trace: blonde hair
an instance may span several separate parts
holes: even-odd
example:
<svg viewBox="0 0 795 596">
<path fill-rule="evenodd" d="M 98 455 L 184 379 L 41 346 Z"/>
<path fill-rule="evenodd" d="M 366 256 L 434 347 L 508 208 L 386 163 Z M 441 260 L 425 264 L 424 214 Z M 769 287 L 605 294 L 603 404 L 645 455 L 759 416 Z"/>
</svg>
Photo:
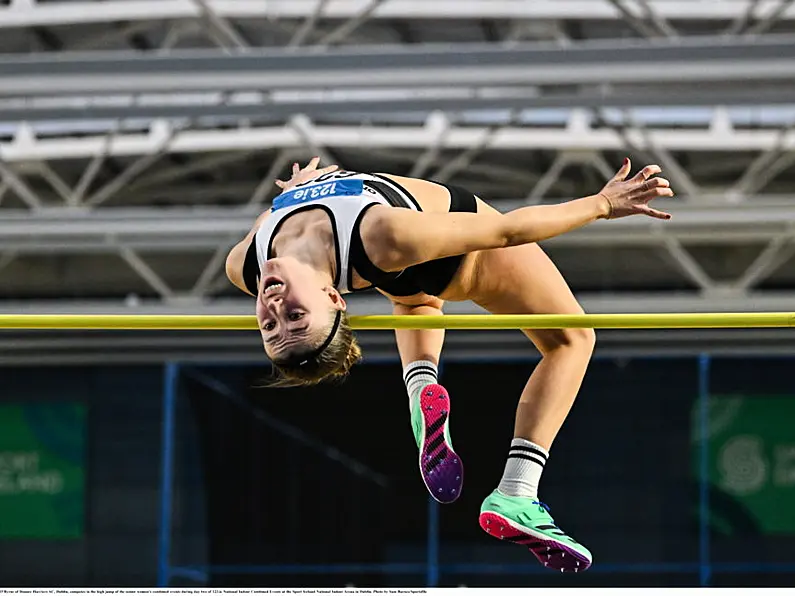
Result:
<svg viewBox="0 0 795 596">
<path fill-rule="evenodd" d="M 351 327 L 346 314 L 342 311 L 335 311 L 335 323 L 331 327 L 331 336 L 319 345 L 324 349 L 313 348 L 309 353 L 293 352 L 273 360 L 275 378 L 266 385 L 269 387 L 295 387 L 316 385 L 322 382 L 340 382 L 346 378 L 353 366 L 361 360 L 362 352 Z"/>
</svg>

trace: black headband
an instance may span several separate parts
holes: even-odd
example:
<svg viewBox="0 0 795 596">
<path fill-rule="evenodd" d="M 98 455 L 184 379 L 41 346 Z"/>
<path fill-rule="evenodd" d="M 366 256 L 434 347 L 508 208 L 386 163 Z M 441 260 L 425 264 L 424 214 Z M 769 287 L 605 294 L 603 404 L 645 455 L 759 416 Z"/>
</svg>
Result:
<svg viewBox="0 0 795 596">
<path fill-rule="evenodd" d="M 314 361 L 319 355 L 325 351 L 334 339 L 337 333 L 341 321 L 342 311 L 338 310 L 335 317 L 335 320 L 330 333 L 326 339 L 321 345 L 310 352 L 296 355 L 277 364 L 285 366 L 295 366 L 302 367 Z"/>
</svg>

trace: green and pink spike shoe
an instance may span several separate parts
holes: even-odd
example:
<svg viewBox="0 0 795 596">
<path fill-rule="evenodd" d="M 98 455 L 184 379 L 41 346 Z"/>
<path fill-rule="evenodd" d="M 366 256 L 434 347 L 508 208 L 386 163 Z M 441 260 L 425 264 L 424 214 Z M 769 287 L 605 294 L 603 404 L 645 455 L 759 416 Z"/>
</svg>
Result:
<svg viewBox="0 0 795 596">
<path fill-rule="evenodd" d="M 463 483 L 463 465 L 460 458 L 453 449 L 449 428 L 450 408 L 450 398 L 445 388 L 437 384 L 429 384 L 412 397 L 411 420 L 413 433 L 419 450 L 419 467 L 424 482 L 431 496 L 440 503 L 451 503 L 460 497 Z"/>
<path fill-rule="evenodd" d="M 479 518 L 480 527 L 493 537 L 527 547 L 544 566 L 562 572 L 581 572 L 586 570 L 592 565 L 592 556 L 589 550 L 567 535 L 554 522 L 546 505 L 533 498 L 507 496 L 495 490 L 483 501 Z"/>
</svg>

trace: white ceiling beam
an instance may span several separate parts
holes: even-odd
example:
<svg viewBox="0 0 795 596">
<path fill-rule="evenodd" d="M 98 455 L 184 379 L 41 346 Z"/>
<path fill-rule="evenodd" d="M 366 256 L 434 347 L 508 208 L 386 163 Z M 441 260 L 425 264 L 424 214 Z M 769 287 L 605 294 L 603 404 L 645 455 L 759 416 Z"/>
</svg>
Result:
<svg viewBox="0 0 795 596">
<path fill-rule="evenodd" d="M 742 291 L 746 291 L 762 282 L 792 257 L 795 252 L 795 246 L 792 242 L 793 234 L 786 234 L 772 239 L 740 277 L 733 282 L 732 287 Z"/>
<path fill-rule="evenodd" d="M 208 0 L 192 0 L 196 6 L 200 9 L 203 21 L 209 34 L 215 34 L 218 38 L 221 46 L 229 50 L 233 49 L 239 52 L 249 50 L 249 45 L 247 41 L 236 27 L 225 18 L 217 14 Z"/>
<path fill-rule="evenodd" d="M 642 13 L 663 35 L 673 39 L 679 37 L 678 31 L 663 17 L 656 12 L 650 0 L 636 0 Z"/>
<path fill-rule="evenodd" d="M 664 170 L 667 176 L 678 190 L 679 194 L 695 197 L 700 195 L 701 191 L 691 176 L 678 162 L 671 154 L 668 148 L 659 146 L 650 138 L 647 130 L 633 123 L 632 126 L 641 135 L 646 139 L 645 145 L 651 157 L 656 159 Z"/>
<path fill-rule="evenodd" d="M 409 174 L 409 177 L 421 178 L 439 158 L 445 145 L 446 137 L 451 127 L 452 123 L 447 115 L 442 112 L 433 112 L 428 116 L 425 126 L 426 130 L 432 131 L 433 138 L 423 151 L 417 158 Z"/>
<path fill-rule="evenodd" d="M 233 238 L 245 236 L 262 208 L 252 207 L 120 208 L 95 210 L 59 208 L 47 208 L 34 211 L 6 209 L 0 222 L 0 250 L 16 250 L 27 253 L 44 253 L 55 250 L 65 253 L 100 252 L 114 251 L 118 244 L 139 250 L 179 252 L 192 251 L 213 251 Z M 795 217 L 795 200 L 784 201 L 774 204 L 752 199 L 738 205 L 729 206 L 724 203 L 712 206 L 671 202 L 663 205 L 675 215 L 671 221 L 665 222 L 639 216 L 606 222 L 602 221 L 546 242 L 550 246 L 579 248 L 583 247 L 658 246 L 668 238 L 676 242 L 721 245 L 732 243 L 767 242 L 775 238 L 793 236 Z M 498 201 L 493 205 L 504 212 L 522 206 L 524 201 Z"/>
<path fill-rule="evenodd" d="M 571 155 L 565 152 L 559 152 L 546 171 L 534 186 L 530 189 L 526 199 L 527 202 L 532 204 L 540 202 L 541 200 L 559 179 L 562 173 L 573 161 Z"/>
<path fill-rule="evenodd" d="M 315 4 L 310 13 L 305 16 L 303 22 L 299 28 L 295 31 L 287 45 L 287 47 L 293 48 L 298 47 L 305 43 L 309 38 L 311 34 L 315 31 L 318 22 L 322 16 L 326 7 L 329 3 L 329 0 L 314 0 Z"/>
<path fill-rule="evenodd" d="M 174 293 L 162 277 L 157 274 L 148 263 L 147 263 L 132 249 L 126 246 L 118 248 L 118 253 L 127 264 L 163 298 L 173 297 Z"/>
<path fill-rule="evenodd" d="M 74 206 L 80 205 L 96 178 L 100 173 L 102 167 L 108 157 L 109 147 L 116 133 L 116 129 L 112 129 L 104 136 L 104 143 L 100 151 L 95 154 L 88 163 L 84 169 L 76 185 L 67 200 L 67 204 Z"/>
<path fill-rule="evenodd" d="M 502 188 L 508 189 L 508 193 L 513 192 L 512 185 L 518 184 L 530 187 L 538 182 L 539 174 L 517 166 L 505 166 L 493 163 L 479 163 L 475 162 L 467 168 L 467 173 L 474 175 L 473 184 L 479 184 L 481 188 L 493 189 Z M 359 152 L 365 152 L 368 156 L 394 163 L 410 165 L 415 163 L 417 156 L 401 150 L 382 148 L 375 149 L 371 148 L 364 148 Z M 432 165 L 441 166 L 446 159 L 441 155 L 440 158 L 433 161 Z M 484 192 L 482 196 L 488 196 L 489 192 Z"/>
<path fill-rule="evenodd" d="M 364 24 L 367 20 L 371 19 L 380 6 L 384 5 L 386 0 L 368 0 L 368 2 L 359 13 L 347 19 L 346 21 L 324 36 L 319 40 L 317 45 L 324 47 L 343 41 L 347 38 L 358 28 Z"/>
<path fill-rule="evenodd" d="M 622 16 L 625 21 L 637 32 L 641 35 L 647 38 L 652 38 L 660 36 L 661 32 L 655 27 L 636 15 L 623 4 L 622 0 L 607 0 Z"/>
<path fill-rule="evenodd" d="M 4 56 L 0 63 L 0 95 L 11 97 L 100 94 L 111 96 L 127 93 L 184 93 L 192 91 L 305 90 L 316 92 L 329 89 L 336 93 L 353 90 L 381 91 L 471 88 L 514 87 L 514 100 L 532 105 L 534 87 L 548 85 L 600 85 L 597 95 L 606 103 L 619 101 L 623 91 L 632 99 L 652 90 L 660 106 L 693 102 L 687 83 L 698 83 L 705 87 L 695 90 L 727 103 L 760 97 L 766 83 L 792 80 L 795 51 L 790 34 L 748 38 L 688 37 L 673 43 L 656 43 L 645 40 L 612 40 L 584 41 L 570 47 L 535 43 L 507 47 L 493 43 L 403 46 L 386 45 L 373 49 L 366 46 L 340 48 L 320 53 L 311 48 L 267 49 L 229 55 L 219 51 L 187 50 L 173 54 L 110 52 L 83 54 Z M 558 102 L 586 97 L 580 94 L 548 96 Z M 739 88 L 712 90 L 710 84 L 733 84 Z M 608 84 L 634 86 L 615 90 L 603 87 Z M 751 81 L 758 83 L 751 93 L 744 87 Z M 772 89 L 784 96 L 787 90 L 779 85 Z M 482 92 L 480 96 L 491 101 L 496 99 Z"/>
<path fill-rule="evenodd" d="M 224 267 L 227 256 L 233 245 L 240 240 L 236 238 L 231 238 L 226 244 L 220 244 L 211 258 L 206 264 L 190 292 L 190 296 L 198 298 L 202 298 L 207 294 L 220 271 Z"/>
<path fill-rule="evenodd" d="M 746 30 L 745 35 L 758 35 L 770 29 L 778 22 L 782 19 L 782 15 L 786 14 L 789 8 L 791 8 L 793 4 L 793 0 L 780 0 L 779 6 L 775 7 L 770 13 L 765 15 Z"/>
<path fill-rule="evenodd" d="M 68 204 L 72 201 L 73 192 L 70 187 L 56 171 L 52 169 L 48 163 L 44 162 L 37 163 L 34 170 L 43 180 L 47 182 L 54 192 L 58 196 Z"/>
<path fill-rule="evenodd" d="M 2 160 L 2 156 L 0 154 L 0 181 L 4 186 L 13 190 L 18 197 L 32 209 L 38 209 L 42 207 L 42 203 L 41 199 L 18 174 L 14 171 Z"/>
<path fill-rule="evenodd" d="M 270 164 L 268 172 L 262 178 L 247 202 L 249 206 L 262 204 L 271 196 L 281 191 L 275 184 L 277 177 L 287 166 L 290 160 L 295 158 L 295 153 L 283 149 Z"/>
<path fill-rule="evenodd" d="M 376 9 L 370 19 L 454 19 L 473 18 L 553 20 L 569 19 L 584 20 L 620 20 L 622 16 L 615 6 L 590 0 L 432 0 L 389 0 Z M 0 28 L 71 25 L 85 23 L 105 23 L 118 21 L 190 19 L 201 17 L 201 10 L 190 0 L 138 0 L 89 2 L 14 3 L 9 7 L 0 9 Z M 209 0 L 208 4 L 219 17 L 232 18 L 300 19 L 311 15 L 318 0 Z M 741 19 L 746 12 L 747 3 L 727 0 L 722 1 L 650 0 L 648 4 L 655 14 L 664 19 L 715 20 Z M 332 0 L 324 10 L 324 17 L 334 19 L 351 19 L 365 11 L 371 0 Z M 752 16 L 757 19 L 774 12 L 779 5 L 779 0 L 761 0 Z M 789 4 L 777 19 L 795 20 L 795 8 Z"/>
<path fill-rule="evenodd" d="M 615 130 L 590 128 L 571 130 L 565 127 L 543 128 L 512 126 L 500 128 L 489 135 L 489 127 L 452 125 L 444 134 L 445 149 L 467 150 L 489 136 L 489 150 L 593 150 L 598 151 L 627 149 L 627 141 Z M 0 157 L 5 163 L 65 159 L 91 159 L 104 152 L 109 156 L 136 156 L 156 153 L 162 146 L 156 135 L 120 132 L 110 138 L 106 135 L 81 136 L 58 138 L 38 138 L 0 143 Z M 710 151 L 731 152 L 766 151 L 774 147 L 783 152 L 795 151 L 795 129 L 783 135 L 777 130 L 724 130 L 714 129 L 688 130 L 672 129 L 648 129 L 642 134 L 629 130 L 625 137 L 637 148 L 647 150 L 657 147 L 670 151 Z M 169 144 L 167 151 L 175 153 L 202 153 L 267 149 L 305 149 L 306 139 L 292 125 L 219 130 L 185 130 Z M 312 139 L 317 146 L 332 148 L 391 148 L 424 149 L 438 142 L 439 131 L 431 126 L 397 126 L 325 125 L 313 124 Z"/>
<path fill-rule="evenodd" d="M 448 160 L 437 170 L 433 176 L 434 179 L 440 182 L 447 182 L 459 172 L 467 169 L 477 158 L 483 152 L 491 148 L 492 141 L 501 129 L 508 127 L 510 122 L 503 124 L 489 127 L 485 129 L 480 139 L 467 147 L 460 153 L 454 157 Z M 512 113 L 512 119 L 516 116 Z"/>
<path fill-rule="evenodd" d="M 296 114 L 304 114 L 320 121 L 348 124 L 367 122 L 400 124 L 419 123 L 434 111 L 453 113 L 463 122 L 497 125 L 504 124 L 504 113 L 513 112 L 520 114 L 520 121 L 533 125 L 532 110 L 547 115 L 540 124 L 557 124 L 559 114 L 570 108 L 615 109 L 631 110 L 644 114 L 648 126 L 682 125 L 689 128 L 700 123 L 691 116 L 724 105 L 746 111 L 740 126 L 783 125 L 795 102 L 795 85 L 772 86 L 762 82 L 758 84 L 741 83 L 720 94 L 710 87 L 698 86 L 680 87 L 681 91 L 655 89 L 653 84 L 639 92 L 619 86 L 610 88 L 608 93 L 569 91 L 562 94 L 468 87 L 365 91 L 320 91 L 296 94 L 277 90 L 266 98 L 258 92 L 216 92 L 127 95 L 12 99 L 0 99 L 0 131 L 12 131 L 23 121 L 36 129 L 64 133 L 70 130 L 89 133 L 107 129 L 107 123 L 122 120 L 140 129 L 153 120 L 161 119 L 183 122 L 201 119 L 205 122 L 229 125 L 241 121 L 260 122 L 283 122 Z M 751 106 L 764 106 L 766 111 L 753 113 Z"/>
<path fill-rule="evenodd" d="M 725 35 L 738 35 L 744 30 L 745 30 L 751 20 L 758 15 L 757 10 L 761 0 L 747 0 L 746 3 L 745 9 L 733 18 L 733 22 L 731 24 L 725 31 Z"/>
<path fill-rule="evenodd" d="M 477 99 L 528 107 L 570 107 L 572 103 L 605 106 L 681 106 L 715 104 L 744 105 L 759 103 L 758 97 L 770 104 L 783 104 L 771 93 L 778 92 L 788 103 L 792 101 L 791 89 L 782 85 L 792 80 L 793 56 L 785 56 L 743 60 L 730 56 L 725 60 L 700 59 L 695 55 L 690 63 L 679 57 L 672 60 L 661 58 L 653 73 L 641 62 L 618 64 L 612 58 L 601 63 L 559 64 L 534 61 L 534 56 L 504 56 L 504 64 L 450 64 L 421 66 L 413 63 L 391 69 L 384 61 L 365 68 L 330 67 L 310 69 L 304 64 L 290 66 L 294 71 L 266 64 L 245 70 L 234 70 L 217 61 L 204 71 L 192 72 L 176 63 L 172 72 L 133 71 L 122 65 L 134 63 L 130 58 L 109 66 L 107 72 L 74 72 L 65 58 L 63 71 L 57 71 L 57 65 L 47 64 L 47 70 L 56 72 L 35 72 L 33 64 L 14 64 L 15 73 L 9 75 L 0 60 L 0 97 L 23 97 L 34 109 L 55 111 L 51 96 L 64 95 L 75 105 L 87 94 L 124 99 L 125 94 L 232 93 L 254 89 L 272 92 L 297 90 L 320 96 L 325 89 L 332 89 L 335 95 L 328 99 L 309 97 L 305 104 L 343 100 L 345 91 L 403 91 L 404 96 L 395 101 L 445 100 L 478 106 Z M 560 87 L 564 85 L 598 87 L 591 94 L 577 90 L 556 94 L 539 94 L 534 86 Z M 110 112 L 116 105 L 82 101 L 82 105 L 68 106 L 78 109 Z M 447 90 L 447 95 L 427 98 L 407 95 L 417 88 L 425 93 L 434 88 Z M 690 89 L 687 84 L 733 85 L 721 91 L 708 88 Z M 378 97 L 365 97 L 360 93 L 360 103 L 377 105 Z M 154 103 L 134 106 L 152 110 L 169 106 Z M 242 111 L 247 107 L 262 108 L 261 102 L 233 106 Z M 744 87 L 756 83 L 755 95 Z M 500 95 L 500 91 L 512 87 L 519 90 Z M 628 46 L 625 52 L 632 54 L 634 47 Z M 472 89 L 481 92 L 472 98 Z M 351 63 L 364 58 L 352 57 Z"/>
<path fill-rule="evenodd" d="M 345 165 L 336 160 L 327 148 L 325 143 L 319 142 L 314 131 L 315 126 L 311 119 L 305 115 L 300 114 L 291 117 L 288 125 L 296 131 L 304 143 L 303 150 L 311 153 L 315 156 L 321 157 L 322 161 L 327 164 L 337 164 L 343 169 Z"/>
<path fill-rule="evenodd" d="M 184 165 L 166 167 L 124 188 L 124 194 L 128 195 L 138 193 L 145 190 L 155 189 L 172 182 L 184 180 L 197 173 L 213 172 L 240 161 L 247 159 L 250 155 L 250 151 L 239 151 L 222 153 L 206 151 L 208 152 L 187 152 L 190 153 L 199 153 L 203 156 Z M 178 152 L 172 146 L 169 151 Z"/>
<path fill-rule="evenodd" d="M 604 108 L 602 114 L 612 124 L 620 124 L 628 112 L 637 125 L 653 129 L 711 129 L 718 133 L 731 133 L 734 128 L 763 127 L 778 130 L 791 126 L 795 115 L 795 104 L 789 105 L 771 106 L 760 113 L 758 103 L 735 107 L 714 104 L 710 106 L 681 107 L 675 106 L 641 107 L 626 109 Z M 0 135 L 12 137 L 22 134 L 39 135 L 55 138 L 77 135 L 81 136 L 114 133 L 120 130 L 126 132 L 147 130 L 153 120 L 148 118 L 121 121 L 113 120 L 80 120 L 27 122 L 23 120 L 0 122 Z M 590 120 L 589 109 L 561 106 L 554 109 L 525 108 L 518 114 L 517 125 L 562 128 L 576 119 L 583 123 L 575 123 L 587 132 Z M 456 121 L 462 124 L 488 126 L 505 124 L 510 110 L 490 109 L 486 110 L 465 111 L 457 115 Z M 434 112 L 422 114 L 383 113 L 373 120 L 373 124 L 397 126 L 422 125 Z M 324 123 L 342 126 L 362 126 L 362 116 L 339 113 L 324 118 Z M 205 100 L 220 104 L 217 94 L 207 94 Z M 185 104 L 203 100 L 192 95 L 184 98 Z M 124 99 L 127 104 L 133 104 L 133 96 Z M 286 117 L 271 124 L 280 124 L 287 121 Z M 176 96 L 167 96 L 169 102 Z M 139 100 L 144 100 L 146 96 L 139 96 Z"/>
<path fill-rule="evenodd" d="M 676 265 L 684 275 L 700 289 L 706 291 L 711 291 L 716 288 L 716 284 L 704 270 L 700 264 L 682 245 L 680 240 L 669 235 L 664 235 L 662 238 L 664 247 Z"/>
<path fill-rule="evenodd" d="M 141 156 L 128 166 L 114 178 L 90 196 L 85 199 L 85 204 L 94 207 L 105 202 L 128 185 L 145 171 L 169 152 L 169 144 L 176 138 L 180 130 L 166 126 L 162 127 L 152 136 L 158 143 L 152 152 Z"/>
</svg>

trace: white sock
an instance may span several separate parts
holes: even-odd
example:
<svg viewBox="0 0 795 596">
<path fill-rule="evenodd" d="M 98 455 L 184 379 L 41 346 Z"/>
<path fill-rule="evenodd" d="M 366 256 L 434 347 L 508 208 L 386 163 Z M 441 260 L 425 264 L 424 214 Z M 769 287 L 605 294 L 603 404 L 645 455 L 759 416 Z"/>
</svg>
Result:
<svg viewBox="0 0 795 596">
<path fill-rule="evenodd" d="M 429 384 L 434 384 L 438 382 L 438 371 L 437 367 L 432 361 L 413 361 L 404 368 L 403 375 L 404 380 L 410 400 L 411 405 L 411 397 L 421 390 L 424 387 Z"/>
<path fill-rule="evenodd" d="M 499 492 L 509 496 L 516 496 L 537 498 L 539 481 L 549 454 L 547 450 L 525 439 L 515 438 L 512 442 L 503 476 L 498 487 Z"/>
</svg>

